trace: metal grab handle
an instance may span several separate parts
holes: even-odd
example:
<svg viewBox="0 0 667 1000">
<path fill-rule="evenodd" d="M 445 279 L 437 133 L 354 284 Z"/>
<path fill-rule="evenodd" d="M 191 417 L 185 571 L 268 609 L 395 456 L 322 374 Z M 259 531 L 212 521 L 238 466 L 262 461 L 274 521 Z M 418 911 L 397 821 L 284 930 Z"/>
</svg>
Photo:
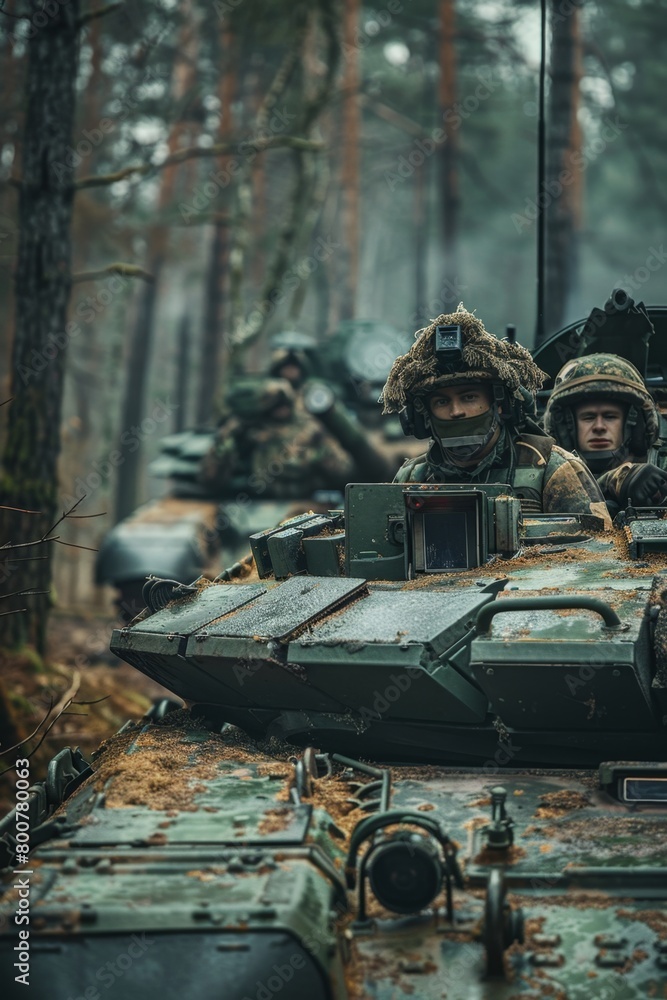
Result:
<svg viewBox="0 0 667 1000">
<path fill-rule="evenodd" d="M 476 630 L 480 633 L 489 631 L 492 618 L 499 613 L 519 611 L 573 609 L 581 609 L 593 611 L 601 615 L 607 628 L 625 629 L 623 624 L 614 610 L 605 602 L 598 598 L 583 595 L 570 597 L 562 596 L 528 597 L 503 600 L 495 600 L 485 605 L 478 611 L 476 619 Z"/>
</svg>

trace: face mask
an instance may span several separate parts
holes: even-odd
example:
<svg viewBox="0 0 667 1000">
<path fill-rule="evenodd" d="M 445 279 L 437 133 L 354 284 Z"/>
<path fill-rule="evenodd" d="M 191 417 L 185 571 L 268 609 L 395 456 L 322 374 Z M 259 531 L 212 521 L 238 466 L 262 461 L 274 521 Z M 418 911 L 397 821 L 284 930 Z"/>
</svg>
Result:
<svg viewBox="0 0 667 1000">
<path fill-rule="evenodd" d="M 483 451 L 490 441 L 498 425 L 498 415 L 497 410 L 494 406 L 486 412 L 472 417 L 453 420 L 445 420 L 429 415 L 429 419 L 434 435 L 439 441 L 444 451 L 457 461 L 466 461 L 474 458 Z"/>
</svg>

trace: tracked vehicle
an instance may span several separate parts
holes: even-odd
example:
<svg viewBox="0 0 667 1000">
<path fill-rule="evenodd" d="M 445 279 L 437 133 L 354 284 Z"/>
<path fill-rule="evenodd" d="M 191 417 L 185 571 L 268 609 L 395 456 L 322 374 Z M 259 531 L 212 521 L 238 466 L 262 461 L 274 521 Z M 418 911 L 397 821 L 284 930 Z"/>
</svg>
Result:
<svg viewBox="0 0 667 1000">
<path fill-rule="evenodd" d="M 523 515 L 511 488 L 351 484 L 342 510 L 303 515 L 251 538 L 257 573 L 225 583 L 151 581 L 142 619 L 112 635 L 113 652 L 172 690 L 188 706 L 127 727 L 100 749 L 90 766 L 69 749 L 54 758 L 46 781 L 28 792 L 30 865 L 19 864 L 18 814 L 9 814 L 0 829 L 8 878 L 2 902 L 2 973 L 11 997 L 22 995 L 16 980 L 18 878 L 30 880 L 30 982 L 39 997 L 205 997 L 225 1000 L 395 998 L 640 998 L 663 995 L 667 980 L 667 521 L 663 510 L 629 508 L 612 531 L 594 515 Z"/>
<path fill-rule="evenodd" d="M 213 428 L 181 431 L 161 439 L 159 456 L 147 466 L 150 477 L 168 481 L 167 494 L 145 502 L 104 536 L 95 564 L 95 584 L 115 587 L 119 609 L 127 622 L 144 607 L 141 592 L 147 576 L 167 577 L 186 583 L 202 573 L 211 578 L 247 552 L 247 536 L 311 506 L 323 507 L 342 500 L 342 494 L 306 490 L 300 499 L 287 500 L 273 489 L 271 475 L 254 491 L 248 487 L 248 472 L 228 483 L 223 495 L 217 495 L 200 478 L 201 463 L 215 439 Z M 394 356 L 409 347 L 410 337 L 385 323 L 371 320 L 343 322 L 331 337 L 309 347 L 312 387 L 303 399 L 306 406 L 351 455 L 366 478 L 379 480 L 392 476 L 409 451 L 397 418 L 383 420 L 377 398 Z M 311 339 L 295 332 L 274 337 L 274 346 L 302 351 Z M 251 415 L 236 409 L 242 419 Z M 254 378 L 245 379 L 248 388 Z"/>
</svg>

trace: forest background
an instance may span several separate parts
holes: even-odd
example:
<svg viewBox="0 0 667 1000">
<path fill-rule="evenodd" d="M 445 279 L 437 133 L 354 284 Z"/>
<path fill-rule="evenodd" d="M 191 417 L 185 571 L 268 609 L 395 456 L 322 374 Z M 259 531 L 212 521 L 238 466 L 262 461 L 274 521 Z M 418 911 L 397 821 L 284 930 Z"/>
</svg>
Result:
<svg viewBox="0 0 667 1000">
<path fill-rule="evenodd" d="M 586 314 L 618 285 L 649 304 L 666 301 L 667 123 L 660 115 L 667 65 L 660 52 L 667 4 L 658 0 L 548 0 L 551 59 L 547 82 L 547 182 L 538 197 L 536 182 L 540 4 L 499 0 L 384 0 L 371 7 L 354 0 L 320 0 L 305 4 L 275 0 L 142 0 L 104 5 L 75 0 L 3 3 L 0 18 L 0 71 L 5 84 L 0 119 L 0 396 L 4 452 L 3 502 L 39 510 L 43 523 L 24 517 L 24 539 L 37 538 L 85 492 L 81 513 L 103 515 L 60 525 L 59 539 L 94 549 L 114 521 L 163 488 L 145 475 L 161 437 L 181 428 L 214 423 L 219 397 L 240 367 L 262 370 L 271 334 L 292 327 L 324 339 L 345 319 L 373 317 L 409 333 L 463 301 L 500 337 L 514 323 L 521 343 L 533 347 L 536 327 L 536 219 L 543 210 L 548 225 L 545 333 Z M 95 599 L 92 550 L 58 546 L 54 551 L 56 601 L 71 606 Z M 31 228 L 33 256 L 54 242 L 62 266 L 47 288 L 25 278 L 20 209 Z M 32 460 L 55 484 L 44 491 L 17 471 Z M 34 174 L 38 144 L 50 151 L 48 178 Z M 27 436 L 29 412 L 41 414 L 45 433 Z M 49 100 L 29 102 L 41 85 Z M 44 64 L 38 81 L 30 53 Z M 2 538 L 15 537 L 5 515 Z M 49 77 L 48 59 L 61 60 Z"/>
</svg>

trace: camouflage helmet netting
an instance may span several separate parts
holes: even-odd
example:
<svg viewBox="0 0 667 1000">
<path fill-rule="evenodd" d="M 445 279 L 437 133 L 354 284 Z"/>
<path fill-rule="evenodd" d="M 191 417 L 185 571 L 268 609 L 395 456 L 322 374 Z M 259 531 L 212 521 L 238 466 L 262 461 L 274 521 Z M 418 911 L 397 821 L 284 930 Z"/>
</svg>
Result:
<svg viewBox="0 0 667 1000">
<path fill-rule="evenodd" d="M 599 353 L 585 356 L 566 363 L 556 377 L 554 389 L 549 399 L 544 416 L 545 430 L 565 447 L 576 447 L 576 443 L 564 443 L 569 436 L 566 410 L 573 410 L 577 405 L 595 398 L 634 404 L 644 416 L 644 442 L 647 449 L 655 443 L 659 435 L 659 417 L 655 402 L 646 388 L 640 373 L 631 362 L 616 355 Z"/>
<path fill-rule="evenodd" d="M 400 411 L 405 404 L 442 386 L 463 381 L 479 381 L 488 380 L 503 384 L 516 398 L 521 398 L 520 386 L 534 393 L 542 384 L 546 377 L 533 360 L 529 352 L 520 345 L 500 340 L 486 331 L 481 320 L 463 308 L 462 303 L 454 313 L 440 315 L 427 327 L 416 332 L 416 342 L 409 351 L 395 360 L 379 399 L 384 403 L 384 413 Z M 463 360 L 459 371 L 444 375 L 439 369 L 433 346 L 436 326 L 460 324 L 463 344 Z"/>
</svg>

